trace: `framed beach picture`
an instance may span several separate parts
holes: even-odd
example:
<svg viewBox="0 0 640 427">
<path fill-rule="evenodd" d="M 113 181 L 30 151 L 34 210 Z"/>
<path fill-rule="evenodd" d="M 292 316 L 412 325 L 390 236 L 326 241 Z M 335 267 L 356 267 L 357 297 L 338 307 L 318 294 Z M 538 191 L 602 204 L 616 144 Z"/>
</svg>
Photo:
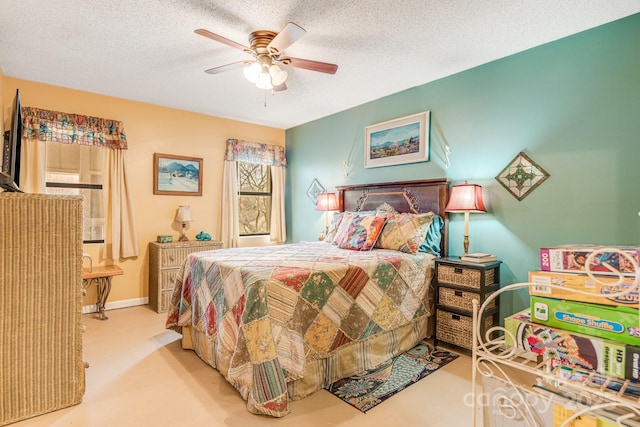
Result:
<svg viewBox="0 0 640 427">
<path fill-rule="evenodd" d="M 365 168 L 369 168 L 404 164 L 427 161 L 429 160 L 429 141 L 430 111 L 420 113 L 385 122 L 367 126 L 365 130 L 365 157 L 364 164 Z"/>
<path fill-rule="evenodd" d="M 153 172 L 154 190 L 154 194 L 163 195 L 181 195 L 202 196 L 202 166 L 203 160 L 199 158 L 171 155 L 154 153 L 154 168 Z"/>
</svg>

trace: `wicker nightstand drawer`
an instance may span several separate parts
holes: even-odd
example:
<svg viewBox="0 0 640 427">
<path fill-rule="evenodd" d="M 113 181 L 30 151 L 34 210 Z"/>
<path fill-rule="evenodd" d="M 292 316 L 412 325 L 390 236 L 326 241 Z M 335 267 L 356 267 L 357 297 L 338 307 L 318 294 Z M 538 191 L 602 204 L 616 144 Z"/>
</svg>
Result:
<svg viewBox="0 0 640 427">
<path fill-rule="evenodd" d="M 454 309 L 462 310 L 471 313 L 473 308 L 473 298 L 479 302 L 478 308 L 480 306 L 481 296 L 477 293 L 453 289 L 445 287 L 440 287 L 438 294 L 438 305 L 445 306 Z M 490 310 L 496 307 L 496 300 L 494 299 L 488 303 L 486 310 Z M 486 294 L 487 298 L 490 294 Z"/>
<path fill-rule="evenodd" d="M 165 291 L 161 293 L 159 298 L 157 311 L 160 312 L 164 312 L 168 311 L 170 304 L 172 295 L 172 291 L 171 290 L 169 291 Z"/>
<path fill-rule="evenodd" d="M 158 312 L 165 312 L 169 308 L 173 285 L 182 264 L 187 256 L 192 253 L 220 249 L 222 246 L 222 242 L 216 241 L 188 241 L 182 242 L 163 243 L 151 242 L 149 256 L 149 304 Z"/>
<path fill-rule="evenodd" d="M 474 300 L 478 302 L 478 309 L 485 302 L 487 298 L 499 289 L 500 269 L 500 262 L 482 263 L 465 262 L 456 257 L 449 257 L 435 260 L 436 268 L 435 283 L 437 296 L 436 303 L 436 332 L 434 342 L 443 341 L 468 349 L 472 348 L 473 341 L 472 320 Z M 481 328 L 481 332 L 494 325 L 499 324 L 499 301 L 496 297 L 490 301 L 485 308 Z"/>
<path fill-rule="evenodd" d="M 438 265 L 437 278 L 438 284 L 450 284 L 477 290 L 484 286 L 489 286 L 496 283 L 496 268 L 488 269 L 485 271 L 484 284 L 482 280 L 482 270 L 468 267 L 443 264 L 442 263 Z"/>
<path fill-rule="evenodd" d="M 160 289 L 163 291 L 169 290 L 169 291 L 173 289 L 173 285 L 176 278 L 180 269 L 179 267 L 174 269 L 168 269 L 160 271 Z"/>
<path fill-rule="evenodd" d="M 457 314 L 441 310 L 437 310 L 436 321 L 436 339 L 468 349 L 472 349 L 472 340 L 473 336 L 472 317 Z M 484 323 L 484 331 L 493 325 L 493 317 L 486 317 Z"/>
</svg>

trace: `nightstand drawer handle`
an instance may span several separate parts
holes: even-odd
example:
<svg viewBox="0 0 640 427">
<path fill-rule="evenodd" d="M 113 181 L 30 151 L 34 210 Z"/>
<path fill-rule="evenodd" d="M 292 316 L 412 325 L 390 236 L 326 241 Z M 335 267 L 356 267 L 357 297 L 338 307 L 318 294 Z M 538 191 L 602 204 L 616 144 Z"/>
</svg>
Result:
<svg viewBox="0 0 640 427">
<path fill-rule="evenodd" d="M 454 273 L 457 274 L 462 274 L 463 272 L 463 268 L 458 267 L 454 267 Z"/>
<path fill-rule="evenodd" d="M 461 297 L 463 296 L 463 292 L 461 291 L 456 291 L 458 290 L 454 291 L 454 295 L 457 297 Z"/>
<path fill-rule="evenodd" d="M 452 314 L 452 319 L 458 321 L 460 320 L 460 315 L 454 314 Z"/>
</svg>

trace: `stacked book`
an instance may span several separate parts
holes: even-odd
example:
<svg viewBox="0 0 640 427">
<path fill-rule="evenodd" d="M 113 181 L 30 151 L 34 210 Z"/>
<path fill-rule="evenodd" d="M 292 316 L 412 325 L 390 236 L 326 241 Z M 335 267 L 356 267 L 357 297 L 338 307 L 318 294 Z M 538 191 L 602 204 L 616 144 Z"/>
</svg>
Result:
<svg viewBox="0 0 640 427">
<path fill-rule="evenodd" d="M 493 262 L 497 260 L 497 256 L 485 253 L 469 253 L 463 255 L 460 257 L 461 261 L 479 263 L 484 263 Z"/>
<path fill-rule="evenodd" d="M 640 337 L 638 281 L 635 276 L 640 254 L 640 247 L 619 247 L 614 249 L 596 245 L 570 245 L 540 249 L 540 271 L 529 271 L 530 295 L 530 308 L 505 319 L 505 327 L 512 335 L 507 334 L 507 344 L 521 348 L 544 357 L 553 367 L 566 370 L 568 376 L 584 372 L 601 382 L 608 381 L 608 387 L 619 391 L 624 383 L 623 392 L 636 398 L 640 395 Z"/>
</svg>

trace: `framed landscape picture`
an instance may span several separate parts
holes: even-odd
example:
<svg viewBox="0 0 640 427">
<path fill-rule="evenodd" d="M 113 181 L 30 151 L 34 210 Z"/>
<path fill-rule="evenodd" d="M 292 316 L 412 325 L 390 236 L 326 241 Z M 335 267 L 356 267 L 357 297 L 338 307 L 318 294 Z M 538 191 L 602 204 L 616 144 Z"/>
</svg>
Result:
<svg viewBox="0 0 640 427">
<path fill-rule="evenodd" d="M 429 141 L 430 111 L 420 113 L 385 122 L 372 125 L 365 128 L 365 157 L 364 164 L 365 168 L 369 168 L 404 164 L 427 161 L 429 160 Z"/>
<path fill-rule="evenodd" d="M 154 153 L 154 169 L 153 173 L 154 187 L 154 194 L 163 195 L 183 195 L 202 196 L 202 166 L 203 160 L 199 158 L 171 155 Z"/>
</svg>

